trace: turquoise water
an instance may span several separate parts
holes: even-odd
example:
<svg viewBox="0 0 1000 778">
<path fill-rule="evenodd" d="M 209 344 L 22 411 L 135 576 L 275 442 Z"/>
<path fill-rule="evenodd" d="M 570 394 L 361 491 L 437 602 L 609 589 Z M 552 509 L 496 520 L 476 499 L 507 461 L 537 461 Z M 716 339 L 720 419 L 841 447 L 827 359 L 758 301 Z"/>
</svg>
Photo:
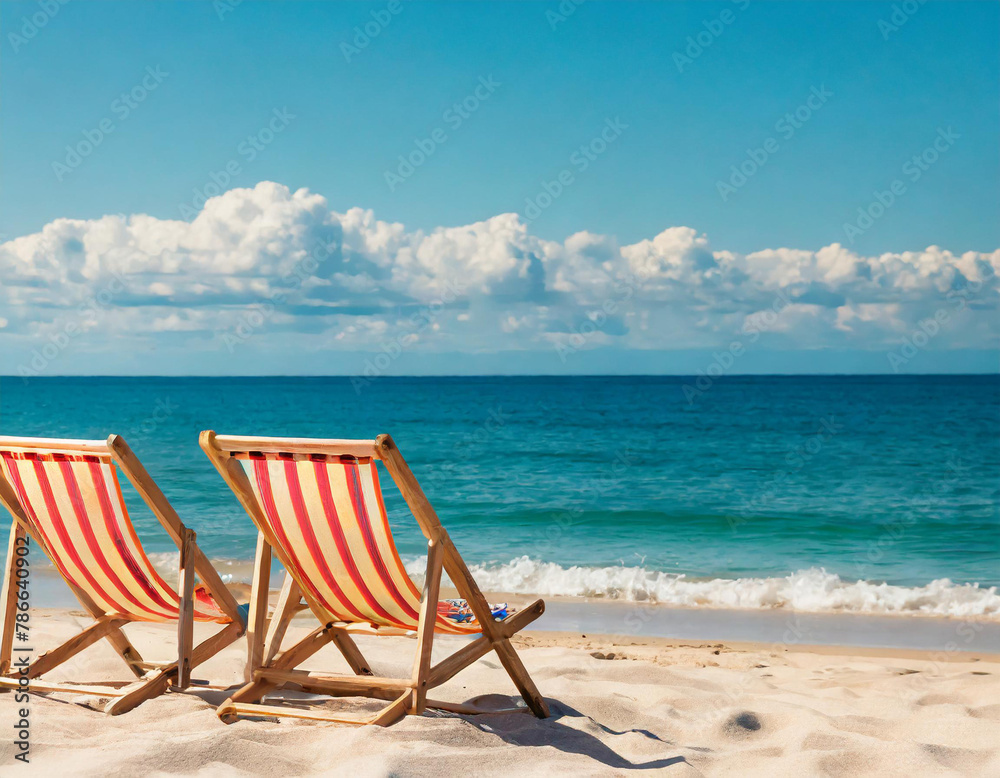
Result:
<svg viewBox="0 0 1000 778">
<path fill-rule="evenodd" d="M 1000 597 L 982 590 L 1000 584 L 1000 378 L 980 377 L 734 377 L 717 381 L 694 399 L 684 389 L 693 379 L 665 377 L 509 378 L 379 378 L 357 391 L 348 378 L 52 378 L 0 380 L 0 433 L 100 439 L 113 432 L 125 437 L 212 558 L 225 561 L 234 578 L 247 578 L 255 540 L 252 525 L 197 445 L 198 431 L 207 428 L 232 434 L 365 438 L 391 433 L 465 557 L 497 589 L 751 607 L 787 605 L 809 609 L 927 610 L 955 615 L 1000 613 Z M 388 476 L 383 477 L 387 503 L 403 557 L 418 570 L 422 540 Z M 151 553 L 175 550 L 134 494 L 126 494 L 140 535 Z M 857 586 L 856 581 L 887 582 L 891 587 Z"/>
</svg>

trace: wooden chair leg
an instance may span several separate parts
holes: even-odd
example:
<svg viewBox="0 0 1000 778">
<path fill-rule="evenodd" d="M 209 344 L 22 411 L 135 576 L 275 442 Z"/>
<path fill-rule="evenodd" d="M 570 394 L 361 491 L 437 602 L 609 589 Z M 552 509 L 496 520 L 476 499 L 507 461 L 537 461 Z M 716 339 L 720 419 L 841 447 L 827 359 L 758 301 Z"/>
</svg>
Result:
<svg viewBox="0 0 1000 778">
<path fill-rule="evenodd" d="M 301 592 L 298 585 L 291 576 L 286 572 L 276 607 L 269 624 L 265 640 L 262 658 L 259 666 L 268 666 L 278 652 L 288 626 L 295 614 L 301 601 Z"/>
<path fill-rule="evenodd" d="M 15 492 L 5 478 L 0 473 L 0 502 L 13 516 L 18 529 L 12 528 L 12 538 L 18 532 L 22 532 L 51 559 L 52 555 L 46 547 L 43 539 L 33 530 Z M 110 632 L 106 637 L 114 649 L 122 658 L 135 676 L 141 678 L 145 671 L 142 666 L 142 657 L 119 628 Z M 85 610 L 97 621 L 107 616 L 104 609 L 97 605 L 89 595 L 65 577 L 64 580 Z M 9 628 L 11 641 L 14 633 L 13 616 L 4 619 L 4 631 L 0 636 L 0 659 L 2 659 L 2 651 L 3 641 Z M 5 617 L 12 605 L 10 597 L 6 595 L 9 589 L 5 587 L 4 592 Z M 14 558 L 13 555 L 8 555 L 8 566 Z"/>
<path fill-rule="evenodd" d="M 537 717 L 546 719 L 549 715 L 548 707 L 527 672 L 509 641 L 493 618 L 485 598 L 457 550 L 451 543 L 450 539 L 445 536 L 444 540 L 448 545 L 445 556 L 445 567 L 460 593 L 465 597 L 483 629 L 483 635 L 489 639 L 501 662 L 528 706 Z"/>
<path fill-rule="evenodd" d="M 104 712 L 110 715 L 120 715 L 133 709 L 143 702 L 160 695 L 167 691 L 176 675 L 177 665 L 172 663 L 170 666 L 152 671 L 147 676 L 123 690 L 121 695 L 115 698 L 105 706 Z"/>
<path fill-rule="evenodd" d="M 104 709 L 109 715 L 117 715 L 130 711 L 143 702 L 165 692 L 177 676 L 179 664 L 171 663 L 148 673 L 137 682 L 122 690 L 121 695 L 111 701 Z M 206 661 L 239 638 L 243 630 L 242 622 L 230 622 L 217 633 L 194 648 L 191 654 L 190 665 L 192 669 Z"/>
<path fill-rule="evenodd" d="M 227 701 L 219 711 L 220 717 L 228 723 L 242 716 L 274 716 L 361 726 L 370 725 L 387 727 L 405 716 L 412 691 L 408 690 L 394 699 L 391 703 L 373 716 L 366 719 L 353 719 L 327 713 L 323 711 L 291 706 L 277 706 Z"/>
<path fill-rule="evenodd" d="M 496 653 L 530 709 L 537 717 L 546 718 L 549 714 L 548 708 L 509 641 L 509 637 L 518 632 L 544 613 L 544 602 L 539 600 L 500 623 L 492 622 L 494 640 L 484 632 L 482 637 L 455 652 L 430 670 L 428 687 L 433 688 L 442 684 L 492 650 Z"/>
<path fill-rule="evenodd" d="M 117 628 L 105 636 L 107 640 L 115 651 L 123 660 L 129 668 L 132 673 L 138 677 L 142 677 L 146 671 L 143 665 L 144 660 L 139 652 L 131 643 L 125 635 L 121 628 Z"/>
<path fill-rule="evenodd" d="M 271 560 L 271 547 L 262 533 L 258 534 L 247 631 L 247 660 L 244 673 L 244 680 L 248 682 L 253 680 L 253 672 L 261 666 L 264 653 L 268 606 Z"/>
<path fill-rule="evenodd" d="M 550 714 L 547 704 L 539 692 L 513 647 L 507 638 L 503 638 L 493 646 L 499 658 L 527 705 L 538 718 L 547 718 Z"/>
<path fill-rule="evenodd" d="M 137 678 L 142 678 L 146 672 L 143 662 L 143 657 L 127 638 L 120 627 L 109 632 L 105 637 L 116 652 L 122 659 Z M 81 589 L 80 589 L 64 578 L 82 606 L 96 621 L 106 617 L 103 609 L 99 606 Z"/>
<path fill-rule="evenodd" d="M 105 637 L 111 632 L 118 629 L 129 621 L 123 618 L 107 617 L 96 622 L 61 645 L 47 652 L 34 661 L 28 668 L 28 677 L 33 679 L 46 673 Z"/>
<path fill-rule="evenodd" d="M 142 678 L 146 672 L 143 657 L 127 638 L 121 627 L 117 627 L 104 636 L 115 651 L 122 659 L 137 678 Z M 95 620 L 103 620 L 106 616 L 104 610 L 93 601 L 86 592 L 64 579 L 80 603 L 83 609 L 89 613 Z"/>
<path fill-rule="evenodd" d="M 184 528 L 180 551 L 179 580 L 178 590 L 180 598 L 177 630 L 178 650 L 178 672 L 177 685 L 181 690 L 190 686 L 191 668 L 191 656 L 193 645 L 195 563 L 194 552 L 196 535 L 194 531 Z"/>
<path fill-rule="evenodd" d="M 424 711 L 432 652 L 435 625 L 437 618 L 437 608 L 440 586 L 443 556 L 443 544 L 429 539 L 425 578 L 421 601 L 417 633 L 417 644 L 412 673 L 414 688 L 409 712 L 418 715 Z"/>
<path fill-rule="evenodd" d="M 404 717 L 411 702 L 412 693 L 407 691 L 395 700 L 388 706 L 381 711 L 374 717 L 368 721 L 362 723 L 378 726 L 387 727 Z"/>
<path fill-rule="evenodd" d="M 278 670 L 291 669 L 317 652 L 333 638 L 333 629 L 329 626 L 323 626 L 316 629 L 302 640 L 278 656 L 268 668 Z M 246 684 L 235 692 L 217 709 L 217 713 L 224 722 L 231 723 L 236 720 L 238 713 L 233 706 L 238 703 L 256 702 L 268 693 L 278 687 L 280 683 L 258 678 Z"/>
<path fill-rule="evenodd" d="M 337 646 L 356 675 L 369 676 L 373 675 L 370 665 L 363 655 L 355 642 L 352 638 L 346 631 L 332 628 L 332 642 Z"/>
<path fill-rule="evenodd" d="M 547 705 L 532 682 L 516 653 L 493 619 L 489 606 L 478 585 L 441 523 L 425 494 L 389 435 L 381 435 L 375 440 L 381 459 L 400 490 L 403 497 L 426 536 L 442 544 L 444 557 L 443 562 L 445 570 L 461 595 L 468 603 L 483 631 L 527 704 L 536 715 L 543 718 L 549 715 Z"/>
<path fill-rule="evenodd" d="M 482 636 L 452 654 L 431 668 L 428 688 L 434 688 L 446 682 L 467 667 L 493 650 L 493 645 L 488 637 Z M 505 637 L 510 637 L 526 627 L 544 613 L 544 601 L 537 600 L 498 625 Z"/>
<path fill-rule="evenodd" d="M 27 534 L 19 522 L 13 520 L 8 545 L 2 592 L 3 614 L 2 633 L 0 633 L 0 675 L 4 674 L 10 669 L 12 658 L 14 637 L 16 624 L 18 587 L 17 566 L 17 549 L 24 544 Z"/>
</svg>

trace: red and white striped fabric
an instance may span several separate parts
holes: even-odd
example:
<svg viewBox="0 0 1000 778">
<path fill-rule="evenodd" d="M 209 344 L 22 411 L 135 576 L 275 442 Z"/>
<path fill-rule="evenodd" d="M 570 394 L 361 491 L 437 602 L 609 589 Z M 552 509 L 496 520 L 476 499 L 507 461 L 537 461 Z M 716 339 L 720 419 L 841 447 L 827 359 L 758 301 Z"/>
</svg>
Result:
<svg viewBox="0 0 1000 778">
<path fill-rule="evenodd" d="M 270 454 L 252 452 L 233 455 L 245 470 L 267 524 L 291 565 L 290 573 L 312 600 L 325 610 L 330 620 L 414 630 L 418 625 L 421 593 L 407 574 L 393 542 L 374 459 L 349 456 Z M 434 627 L 439 633 L 472 634 L 482 631 L 475 622 L 459 623 L 439 613 Z"/>
<path fill-rule="evenodd" d="M 171 621 L 179 618 L 179 595 L 154 569 L 135 534 L 121 492 L 114 463 L 107 456 L 0 450 L 3 474 L 13 488 L 34 529 L 42 539 L 57 570 L 70 582 L 85 592 L 108 614 L 122 614 L 139 621 Z M 195 620 L 225 623 L 230 621 L 205 591 L 199 590 L 195 599 Z"/>
</svg>

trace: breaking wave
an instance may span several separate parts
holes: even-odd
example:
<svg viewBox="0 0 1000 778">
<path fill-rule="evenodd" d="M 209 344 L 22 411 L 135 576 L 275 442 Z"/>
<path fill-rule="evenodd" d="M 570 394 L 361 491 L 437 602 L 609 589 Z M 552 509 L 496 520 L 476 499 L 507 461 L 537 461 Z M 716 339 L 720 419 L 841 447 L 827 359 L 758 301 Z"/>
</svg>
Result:
<svg viewBox="0 0 1000 778">
<path fill-rule="evenodd" d="M 975 584 L 957 584 L 947 579 L 934 580 L 924 586 L 912 587 L 865 581 L 847 581 L 823 569 L 811 568 L 780 577 L 699 580 L 641 567 L 567 567 L 522 556 L 509 562 L 471 566 L 472 572 L 482 588 L 489 591 L 553 596 L 557 595 L 667 604 L 676 606 L 739 609 L 786 609 L 799 611 L 880 614 L 903 614 L 1000 620 L 1000 594 L 995 586 L 985 588 Z M 425 562 L 421 559 L 407 563 L 407 570 L 417 579 L 422 576 Z"/>
</svg>

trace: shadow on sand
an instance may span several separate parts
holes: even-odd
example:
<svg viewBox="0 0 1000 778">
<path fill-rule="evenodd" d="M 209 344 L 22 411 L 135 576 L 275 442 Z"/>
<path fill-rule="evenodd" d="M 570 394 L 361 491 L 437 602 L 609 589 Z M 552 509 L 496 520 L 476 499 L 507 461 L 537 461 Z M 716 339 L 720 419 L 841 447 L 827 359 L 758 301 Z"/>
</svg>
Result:
<svg viewBox="0 0 1000 778">
<path fill-rule="evenodd" d="M 668 756 L 644 762 L 633 762 L 619 754 L 597 736 L 584 730 L 591 728 L 610 736 L 637 735 L 660 744 L 666 752 L 673 744 L 648 730 L 635 728 L 619 731 L 611 728 L 561 702 L 547 699 L 551 713 L 549 718 L 542 720 L 530 715 L 525 708 L 516 713 L 504 712 L 473 715 L 453 713 L 429 709 L 424 715 L 429 717 L 462 719 L 481 731 L 491 734 L 510 744 L 533 747 L 548 746 L 567 753 L 583 755 L 615 770 L 640 770 L 659 769 L 687 762 L 683 756 Z M 487 695 L 469 700 L 466 704 L 487 708 L 508 708 L 519 703 L 520 699 L 499 695 Z M 191 687 L 187 691 L 215 707 L 239 687 L 234 686 L 226 690 Z M 302 695 L 312 701 L 331 700 L 336 698 L 309 695 Z"/>
<path fill-rule="evenodd" d="M 614 770 L 645 770 L 662 768 L 687 762 L 683 756 L 669 756 L 644 762 L 633 762 L 619 754 L 595 735 L 584 730 L 596 728 L 605 734 L 615 736 L 634 734 L 660 744 L 666 752 L 672 744 L 646 729 L 636 728 L 618 731 L 605 725 L 561 702 L 546 699 L 552 715 L 543 721 L 527 713 L 466 715 L 459 716 L 479 729 L 491 733 L 511 744 L 525 746 L 548 746 L 567 753 L 584 755 Z M 469 702 L 482 706 L 484 697 Z M 504 696 L 503 701 L 508 706 L 515 701 Z"/>
</svg>

